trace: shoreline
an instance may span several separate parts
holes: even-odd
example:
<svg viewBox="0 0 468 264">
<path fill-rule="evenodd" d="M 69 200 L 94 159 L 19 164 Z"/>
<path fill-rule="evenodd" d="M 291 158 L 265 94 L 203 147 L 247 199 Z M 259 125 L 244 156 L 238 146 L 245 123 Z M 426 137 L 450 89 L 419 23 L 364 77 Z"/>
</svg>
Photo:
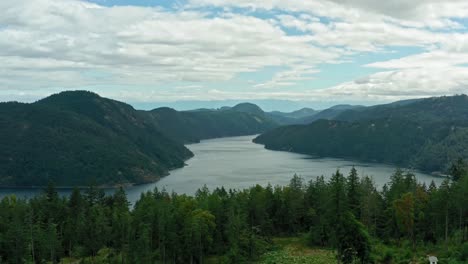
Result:
<svg viewBox="0 0 468 264">
<path fill-rule="evenodd" d="M 183 168 L 187 166 L 186 160 L 187 161 L 191 159 L 195 156 L 190 150 L 191 155 L 185 159 L 183 164 L 179 167 L 168 168 L 168 171 L 161 175 L 156 179 L 151 181 L 147 181 L 136 183 L 122 183 L 110 185 L 106 185 L 104 184 L 95 186 L 96 188 L 101 189 L 117 189 L 121 187 L 126 188 L 147 184 L 153 183 L 157 182 L 163 178 L 169 176 L 171 173 L 171 171 Z M 0 185 L 0 190 L 11 189 L 43 189 L 47 187 L 47 185 L 35 185 L 19 186 L 15 185 L 9 186 L 8 185 L 4 186 Z M 184 144 L 184 146 L 191 145 L 195 145 L 208 140 L 213 140 L 225 138 L 239 137 L 252 136 L 257 136 L 260 134 L 256 133 L 255 134 L 243 135 L 223 137 L 216 137 L 198 140 L 198 142 L 188 142 Z M 80 190 L 89 188 L 90 185 L 66 186 L 60 186 L 58 185 L 53 187 L 57 190 L 72 190 L 75 188 L 81 189 Z"/>
<path fill-rule="evenodd" d="M 357 163 L 378 164 L 382 164 L 391 167 L 398 168 L 404 171 L 414 172 L 426 174 L 436 178 L 450 178 L 450 175 L 444 173 L 439 171 L 428 171 L 420 169 L 415 167 L 411 168 L 407 168 L 400 165 L 386 162 L 379 162 L 374 160 L 358 159 L 350 157 L 342 156 L 343 157 L 338 156 L 334 157 L 328 156 L 323 156 L 313 155 L 308 153 L 289 150 L 281 149 L 275 149 L 268 147 L 263 143 L 252 141 L 255 144 L 262 145 L 266 149 L 272 151 L 285 152 L 292 153 L 309 156 L 311 160 L 312 159 L 332 159 L 349 160 L 354 161 Z"/>
</svg>

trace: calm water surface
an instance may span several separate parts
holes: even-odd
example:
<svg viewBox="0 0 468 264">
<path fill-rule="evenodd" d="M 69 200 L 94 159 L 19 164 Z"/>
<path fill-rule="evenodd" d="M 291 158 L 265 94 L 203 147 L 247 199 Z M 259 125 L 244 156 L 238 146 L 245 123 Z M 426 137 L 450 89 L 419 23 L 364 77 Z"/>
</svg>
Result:
<svg viewBox="0 0 468 264">
<path fill-rule="evenodd" d="M 197 189 L 205 185 L 211 189 L 222 186 L 228 189 L 240 189 L 252 186 L 256 184 L 265 185 L 269 183 L 273 185 L 286 185 L 294 174 L 298 174 L 307 181 L 321 175 L 328 179 L 339 168 L 346 176 L 353 165 L 358 171 L 359 175 L 371 175 L 379 188 L 388 181 L 395 168 L 384 164 L 372 163 L 364 163 L 348 160 L 329 158 L 313 158 L 306 155 L 284 152 L 266 150 L 262 145 L 252 143 L 253 136 L 236 137 L 205 140 L 198 144 L 186 145 L 196 155 L 187 162 L 187 166 L 171 171 L 170 175 L 155 183 L 129 187 L 126 190 L 129 200 L 133 203 L 139 198 L 141 193 L 152 190 L 156 187 L 179 193 L 194 194 Z M 20 197 L 31 197 L 42 191 L 37 189 L 0 189 L 0 197 L 13 193 Z M 414 171 L 419 181 L 429 184 L 432 180 L 437 184 L 441 183 L 443 179 Z M 71 190 L 60 190 L 60 194 L 68 195 Z M 106 193 L 111 193 L 114 191 L 109 189 Z"/>
</svg>

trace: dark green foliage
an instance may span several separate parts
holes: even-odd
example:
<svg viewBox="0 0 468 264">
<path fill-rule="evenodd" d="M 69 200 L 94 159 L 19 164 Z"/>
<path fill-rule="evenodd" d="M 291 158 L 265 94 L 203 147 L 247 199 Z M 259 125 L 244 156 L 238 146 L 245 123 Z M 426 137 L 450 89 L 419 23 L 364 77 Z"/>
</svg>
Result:
<svg viewBox="0 0 468 264">
<path fill-rule="evenodd" d="M 238 112 L 241 112 L 253 114 L 259 116 L 260 116 L 264 115 L 264 111 L 261 108 L 254 104 L 250 103 L 240 103 L 230 109 L 231 110 Z"/>
<path fill-rule="evenodd" d="M 385 119 L 388 120 L 411 120 L 417 123 L 462 123 L 466 124 L 468 120 L 468 95 L 457 95 L 455 96 L 451 96 L 435 97 L 424 99 L 409 100 L 403 101 L 398 101 L 393 103 L 362 108 L 350 109 L 339 114 L 333 119 L 347 121 L 356 121 Z"/>
<path fill-rule="evenodd" d="M 357 172 L 357 170 L 353 167 L 351 170 L 349 175 L 347 179 L 347 185 L 346 189 L 347 193 L 349 208 L 353 214 L 357 217 L 360 217 L 360 211 L 361 213 L 360 206 L 361 198 L 360 196 L 362 192 L 359 189 L 359 178 Z"/>
<path fill-rule="evenodd" d="M 371 245 L 370 238 L 362 223 L 359 222 L 351 212 L 346 212 L 343 216 L 343 218 L 338 228 L 338 243 L 337 248 L 338 254 L 338 258 L 340 258 L 343 263 L 355 263 L 356 260 L 361 263 L 368 263 L 371 250 Z"/>
<path fill-rule="evenodd" d="M 326 218 L 329 223 L 328 227 L 331 227 L 331 243 L 337 247 L 341 239 L 341 227 L 344 220 L 343 215 L 349 210 L 349 206 L 347 201 L 346 190 L 346 184 L 344 176 L 338 170 L 332 177 L 329 184 L 329 198 L 328 202 Z"/>
<path fill-rule="evenodd" d="M 295 119 L 291 121 L 302 119 L 308 117 L 313 116 L 321 112 L 310 108 L 303 108 L 289 113 L 276 111 L 270 112 L 269 113 L 270 116 L 281 117 L 285 118 L 286 119 Z"/>
<path fill-rule="evenodd" d="M 457 181 L 466 174 L 467 174 L 468 170 L 467 165 L 462 158 L 459 158 L 456 163 L 453 163 L 450 168 L 449 170 L 449 174 L 452 178 L 452 180 Z"/>
<path fill-rule="evenodd" d="M 468 159 L 468 96 L 455 96 L 453 97 L 430 98 L 406 104 L 395 104 L 361 109 L 349 110 L 336 118 L 345 121 L 331 120 L 319 120 L 308 125 L 299 125 L 280 127 L 257 137 L 254 142 L 264 144 L 266 148 L 271 149 L 289 151 L 321 156 L 343 157 L 394 164 L 406 167 L 414 167 L 429 172 L 447 172 L 453 160 L 460 158 L 464 160 Z"/>
<path fill-rule="evenodd" d="M 468 242 L 466 242 L 461 245 L 463 246 L 460 246 L 459 257 L 460 260 L 463 261 L 468 262 Z"/>
<path fill-rule="evenodd" d="M 100 185 L 109 185 L 131 183 L 140 183 L 153 181 L 166 174 L 169 169 L 182 166 L 185 160 L 192 155 L 182 144 L 175 142 L 162 134 L 129 105 L 103 98 L 88 92 L 63 92 L 32 104 L 4 103 L 0 104 L 0 170 L 0 186 L 45 186 L 49 180 L 60 186 L 88 185 L 93 182 Z"/>
<path fill-rule="evenodd" d="M 256 105 L 252 105 L 259 109 L 257 111 L 249 112 L 240 107 L 233 108 L 228 110 L 209 110 L 187 111 L 178 112 L 170 108 L 160 108 L 147 112 L 150 120 L 155 123 L 158 128 L 165 134 L 178 141 L 188 143 L 198 142 L 203 139 L 223 137 L 257 134 L 264 132 L 277 126 L 277 124 L 265 115 Z"/>
<path fill-rule="evenodd" d="M 300 121 L 299 124 L 309 124 L 315 121 L 322 119 L 331 120 L 335 119 L 341 115 L 341 114 L 351 110 L 354 109 L 364 109 L 364 107 L 363 106 L 353 105 L 337 105 L 321 111 L 313 115 L 303 117 Z"/>
<path fill-rule="evenodd" d="M 43 194 L 28 201 L 7 197 L 0 201 L 0 254 L 2 263 L 57 263 L 67 257 L 87 263 L 203 263 L 212 255 L 224 263 L 249 263 L 259 260 L 262 254 L 274 248 L 272 243 L 274 236 L 307 234 L 307 242 L 311 245 L 335 249 L 337 260 L 343 263 L 408 263 L 416 259 L 424 259 L 427 254 L 436 254 L 441 261 L 467 261 L 466 219 L 468 190 L 468 175 L 464 175 L 456 182 L 447 181 L 439 188 L 433 186 L 428 188 L 416 182 L 413 175 L 399 170 L 392 176 L 391 182 L 381 191 L 377 191 L 370 178 L 360 178 L 353 169 L 346 179 L 338 170 L 327 183 L 322 176 L 306 184 L 301 177 L 295 175 L 288 186 L 264 187 L 258 185 L 244 190 L 227 190 L 220 188 L 210 191 L 205 187 L 199 190 L 194 197 L 172 194 L 157 189 L 143 194 L 131 211 L 123 189 L 118 189 L 112 196 L 106 196 L 97 187 L 91 187 L 82 193 L 76 188 L 69 198 L 60 198 L 51 184 L 45 189 Z"/>
<path fill-rule="evenodd" d="M 182 167 L 186 159 L 193 155 L 182 143 L 196 142 L 202 139 L 226 136 L 234 136 L 261 133 L 277 125 L 265 116 L 231 110 L 223 111 L 207 111 L 179 112 L 165 108 L 148 112 L 135 110 L 130 105 L 101 97 L 91 92 L 75 91 L 56 94 L 32 104 L 10 103 L 0 103 L 0 170 L 0 186 L 45 186 L 50 180 L 59 186 L 86 186 L 92 184 L 114 186 L 112 185 L 153 182 L 168 174 L 169 169 Z"/>
</svg>

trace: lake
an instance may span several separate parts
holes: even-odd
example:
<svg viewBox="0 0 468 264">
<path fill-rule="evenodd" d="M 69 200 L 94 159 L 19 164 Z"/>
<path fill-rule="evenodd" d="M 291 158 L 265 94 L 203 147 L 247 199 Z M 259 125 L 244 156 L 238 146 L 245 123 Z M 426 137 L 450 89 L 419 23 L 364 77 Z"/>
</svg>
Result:
<svg viewBox="0 0 468 264">
<path fill-rule="evenodd" d="M 139 198 L 141 193 L 152 190 L 156 187 L 179 193 L 194 194 L 197 189 L 205 185 L 211 189 L 222 186 L 226 188 L 239 189 L 246 188 L 258 184 L 265 186 L 269 183 L 273 185 L 286 185 L 295 173 L 307 181 L 321 175 L 328 179 L 339 168 L 346 176 L 354 165 L 359 174 L 372 176 L 378 187 L 382 187 L 390 178 L 396 167 L 383 164 L 373 163 L 365 163 L 348 160 L 332 158 L 314 158 L 307 155 L 285 152 L 267 150 L 261 145 L 252 143 L 253 136 L 235 137 L 205 140 L 200 143 L 186 146 L 196 155 L 186 162 L 187 166 L 171 171 L 170 175 L 155 183 L 136 186 L 126 188 L 129 201 L 133 203 Z M 20 197 L 31 197 L 39 193 L 42 189 L 0 189 L 0 197 L 13 193 Z M 432 180 L 438 185 L 444 179 L 415 171 L 413 171 L 419 181 L 429 184 Z M 71 190 L 63 190 L 58 191 L 62 195 L 68 195 Z M 107 189 L 106 193 L 112 193 L 112 189 Z"/>
</svg>

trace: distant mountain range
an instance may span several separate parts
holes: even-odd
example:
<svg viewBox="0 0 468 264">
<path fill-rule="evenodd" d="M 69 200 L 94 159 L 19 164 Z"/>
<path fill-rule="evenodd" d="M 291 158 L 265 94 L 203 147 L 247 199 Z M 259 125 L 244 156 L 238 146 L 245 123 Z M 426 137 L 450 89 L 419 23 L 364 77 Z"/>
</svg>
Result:
<svg viewBox="0 0 468 264">
<path fill-rule="evenodd" d="M 150 110 L 161 107 L 169 107 L 179 111 L 186 111 L 203 108 L 208 109 L 219 109 L 223 107 L 232 107 L 240 103 L 249 102 L 258 106 L 267 112 L 275 111 L 288 112 L 292 112 L 302 108 L 326 109 L 331 106 L 329 102 L 311 101 L 301 100 L 303 101 L 289 100 L 267 99 L 241 99 L 225 100 L 191 100 L 193 101 L 188 100 L 171 102 L 149 102 L 145 103 L 141 102 L 131 102 L 131 105 L 137 109 L 146 110 Z"/>
<path fill-rule="evenodd" d="M 367 108 L 363 106 L 347 105 L 337 105 L 321 111 L 318 111 L 314 114 L 302 117 L 296 124 L 308 124 L 321 119 L 334 119 L 338 117 L 339 115 L 348 110 L 354 110 Z"/>
<path fill-rule="evenodd" d="M 313 123 L 302 125 L 283 126 L 265 133 L 256 138 L 254 142 L 264 144 L 268 149 L 292 151 L 320 156 L 342 157 L 389 163 L 400 166 L 417 168 L 429 172 L 445 172 L 450 164 L 458 158 L 468 158 L 468 97 L 463 95 L 395 102 L 390 104 L 367 107 L 353 107 L 333 113 L 333 109 L 327 109 L 307 119 Z"/>
<path fill-rule="evenodd" d="M 250 103 L 242 103 L 232 107 L 223 107 L 219 110 L 226 110 L 230 109 L 236 111 L 249 113 L 264 117 L 273 121 L 280 125 L 303 124 L 308 124 L 320 119 L 332 119 L 336 117 L 340 114 L 347 110 L 364 108 L 366 108 L 362 106 L 344 105 L 337 105 L 324 110 L 316 110 L 309 108 L 304 108 L 291 112 L 281 112 L 279 111 L 265 112 L 258 106 L 254 104 Z"/>
</svg>

